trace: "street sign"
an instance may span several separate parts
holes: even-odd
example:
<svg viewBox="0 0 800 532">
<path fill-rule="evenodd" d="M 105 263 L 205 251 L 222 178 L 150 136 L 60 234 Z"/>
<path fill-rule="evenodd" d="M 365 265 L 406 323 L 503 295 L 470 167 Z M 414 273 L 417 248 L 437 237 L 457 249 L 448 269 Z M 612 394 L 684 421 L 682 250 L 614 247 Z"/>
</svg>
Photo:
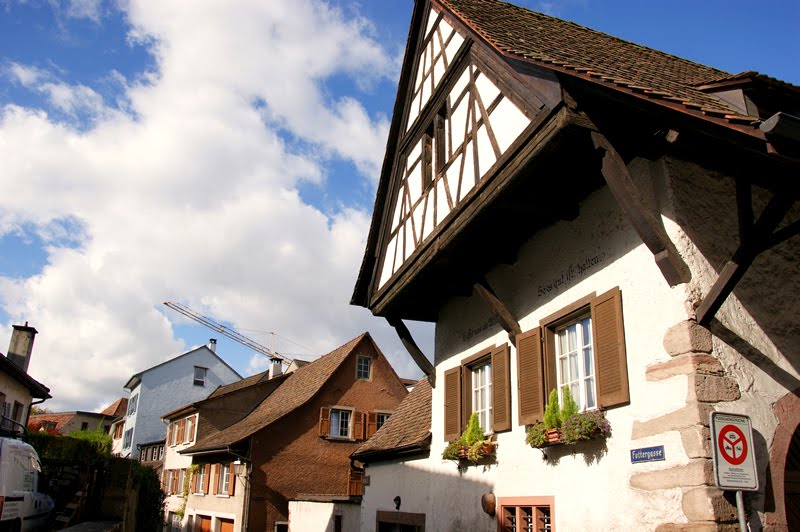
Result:
<svg viewBox="0 0 800 532">
<path fill-rule="evenodd" d="M 661 461 L 665 460 L 665 456 L 664 445 L 651 447 L 634 449 L 630 450 L 631 462 L 632 464 L 656 461 Z"/>
<path fill-rule="evenodd" d="M 715 479 L 717 487 L 724 490 L 735 490 L 758 491 L 758 479 L 750 418 L 744 415 L 712 412 L 710 418 L 712 452 L 714 460 Z"/>
</svg>

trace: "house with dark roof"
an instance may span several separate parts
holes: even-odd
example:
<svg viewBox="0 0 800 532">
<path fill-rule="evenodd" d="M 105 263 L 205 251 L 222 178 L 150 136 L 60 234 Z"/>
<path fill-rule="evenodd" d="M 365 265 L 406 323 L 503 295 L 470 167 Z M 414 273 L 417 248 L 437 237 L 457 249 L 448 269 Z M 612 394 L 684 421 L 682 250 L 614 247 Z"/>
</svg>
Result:
<svg viewBox="0 0 800 532">
<path fill-rule="evenodd" d="M 327 354 L 284 375 L 258 375 L 250 378 L 249 386 L 228 387 L 194 407 L 170 414 L 172 433 L 188 439 L 188 419 L 198 411 L 197 429 L 189 447 L 175 441 L 181 455 L 192 458 L 187 482 L 185 519 L 173 525 L 193 527 L 197 530 L 288 530 L 290 525 L 293 530 L 356 529 L 360 520 L 361 470 L 351 464 L 350 455 L 387 420 L 408 393 L 404 385 L 368 333 L 364 333 Z M 176 489 L 181 485 L 179 470 Z M 266 396 L 261 400 L 253 400 L 260 394 Z M 248 402 L 240 399 L 250 393 Z"/>
<path fill-rule="evenodd" d="M 17 434 L 23 431 L 27 423 L 30 412 L 31 405 L 41 403 L 50 398 L 49 388 L 28 375 L 28 368 L 37 330 L 26 323 L 24 326 L 14 325 L 7 356 L 0 355 L 0 418 L 0 431 Z"/>
<path fill-rule="evenodd" d="M 122 443 L 120 455 L 124 457 L 136 457 L 139 452 L 139 445 L 150 446 L 165 440 L 166 434 L 166 427 L 161 419 L 162 415 L 184 405 L 203 399 L 220 386 L 241 380 L 241 376 L 216 353 L 216 340 L 212 339 L 208 345 L 198 347 L 139 372 L 130 377 L 124 386 L 129 392 L 126 415 L 122 427 Z M 116 433 L 120 423 L 116 423 L 114 428 Z"/>
<path fill-rule="evenodd" d="M 390 322 L 432 386 L 429 425 L 388 424 L 353 455 L 366 464 L 361 530 L 514 530 L 525 529 L 715 530 L 737 522 L 733 491 L 742 491 L 740 506 L 751 527 L 800 528 L 794 509 L 800 506 L 794 482 L 800 472 L 800 371 L 798 318 L 800 199 L 800 88 L 752 71 L 734 75 L 498 0 L 416 0 L 366 248 L 351 302 Z M 487 443 L 475 448 L 472 460 L 459 459 L 459 441 L 474 414 Z M 403 320 L 435 322 L 435 352 L 423 353 Z M 566 400 L 576 406 L 558 431 L 558 415 L 544 415 Z M 730 423 L 713 432 L 712 414 L 739 414 L 735 432 Z M 711 450 L 727 443 L 728 467 L 718 462 Z M 419 438 L 429 429 L 429 449 Z"/>
</svg>

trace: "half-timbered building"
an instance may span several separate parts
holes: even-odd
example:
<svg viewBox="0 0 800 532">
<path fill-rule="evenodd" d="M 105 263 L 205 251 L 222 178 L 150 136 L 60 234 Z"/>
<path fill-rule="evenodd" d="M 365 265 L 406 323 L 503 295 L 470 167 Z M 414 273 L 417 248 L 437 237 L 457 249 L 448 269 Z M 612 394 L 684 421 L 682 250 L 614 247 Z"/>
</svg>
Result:
<svg viewBox="0 0 800 532">
<path fill-rule="evenodd" d="M 784 530 L 798 525 L 797 458 L 800 454 L 799 303 L 800 214 L 798 180 L 800 88 L 752 71 L 734 75 L 496 0 L 416 0 L 368 241 L 351 302 L 390 322 L 430 382 L 430 445 L 404 455 L 402 434 L 358 452 L 366 464 L 362 530 L 382 529 L 380 515 L 416 530 L 711 530 L 737 522 L 733 498 L 715 487 L 708 425 L 710 411 L 748 414 L 752 419 L 759 488 L 744 495 L 744 509 L 751 525 Z M 596 411 L 611 427 L 610 437 L 535 449 L 526 443 L 526 430 L 541 421 L 552 389 L 562 402 L 568 388 L 582 413 Z M 448 442 L 460 436 L 473 412 L 497 449 L 476 464 L 441 459 Z M 432 321 L 436 326 L 434 354 L 421 352 L 403 320 Z M 394 427 L 417 437 L 419 427 Z"/>
</svg>

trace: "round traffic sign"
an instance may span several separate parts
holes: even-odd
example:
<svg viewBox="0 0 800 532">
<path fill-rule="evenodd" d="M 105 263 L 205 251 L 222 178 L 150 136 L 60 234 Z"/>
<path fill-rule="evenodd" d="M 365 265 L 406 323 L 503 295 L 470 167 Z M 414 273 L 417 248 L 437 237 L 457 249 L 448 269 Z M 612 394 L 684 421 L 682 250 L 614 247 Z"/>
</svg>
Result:
<svg viewBox="0 0 800 532">
<path fill-rule="evenodd" d="M 747 457 L 748 449 L 747 442 L 743 432 L 736 425 L 728 424 L 720 430 L 718 438 L 718 447 L 721 455 L 725 461 L 732 465 L 739 465 L 743 463 Z"/>
</svg>

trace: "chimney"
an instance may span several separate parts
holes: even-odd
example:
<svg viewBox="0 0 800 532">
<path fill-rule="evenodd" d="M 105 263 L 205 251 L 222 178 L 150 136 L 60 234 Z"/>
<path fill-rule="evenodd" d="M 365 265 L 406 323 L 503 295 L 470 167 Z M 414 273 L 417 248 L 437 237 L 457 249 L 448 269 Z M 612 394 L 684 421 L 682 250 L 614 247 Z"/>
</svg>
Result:
<svg viewBox="0 0 800 532">
<path fill-rule="evenodd" d="M 38 332 L 35 328 L 29 327 L 27 321 L 24 326 L 18 325 L 13 325 L 13 330 L 7 354 L 7 358 L 20 368 L 27 374 L 35 336 Z"/>
<path fill-rule="evenodd" d="M 275 377 L 280 376 L 282 373 L 281 359 L 276 357 L 270 358 L 269 375 L 270 380 Z"/>
<path fill-rule="evenodd" d="M 212 352 L 216 352 L 216 348 L 217 340 L 214 338 L 210 338 L 209 341 L 208 346 L 207 346 Z"/>
</svg>

